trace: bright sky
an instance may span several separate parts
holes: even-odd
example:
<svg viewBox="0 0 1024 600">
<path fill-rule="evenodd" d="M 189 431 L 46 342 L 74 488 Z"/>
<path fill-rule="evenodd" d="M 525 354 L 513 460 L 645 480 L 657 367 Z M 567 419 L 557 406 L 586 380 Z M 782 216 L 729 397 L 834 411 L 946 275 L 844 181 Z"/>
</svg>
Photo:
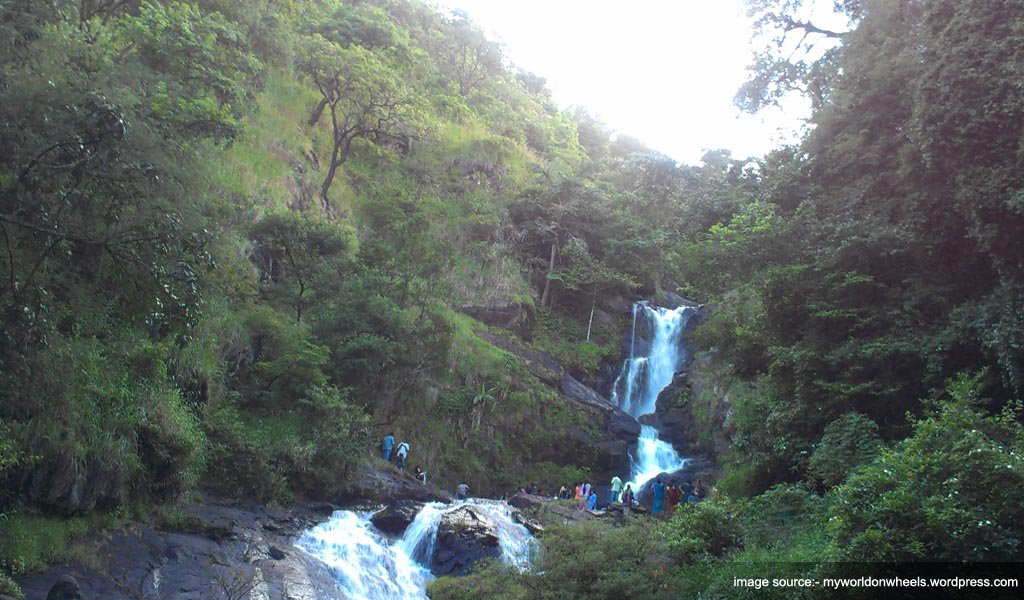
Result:
<svg viewBox="0 0 1024 600">
<path fill-rule="evenodd" d="M 506 54 L 517 65 L 546 78 L 555 99 L 561 106 L 582 105 L 616 130 L 636 137 L 652 148 L 685 163 L 697 164 L 706 149 L 727 148 L 738 158 L 761 155 L 785 141 L 796 141 L 802 123 L 809 113 L 809 104 L 798 97 L 785 102 L 785 110 L 766 110 L 755 116 L 743 114 L 733 105 L 732 98 L 746 78 L 745 68 L 751 60 L 750 23 L 741 0 L 440 0 L 441 6 L 463 10 L 495 40 L 504 45 Z"/>
</svg>

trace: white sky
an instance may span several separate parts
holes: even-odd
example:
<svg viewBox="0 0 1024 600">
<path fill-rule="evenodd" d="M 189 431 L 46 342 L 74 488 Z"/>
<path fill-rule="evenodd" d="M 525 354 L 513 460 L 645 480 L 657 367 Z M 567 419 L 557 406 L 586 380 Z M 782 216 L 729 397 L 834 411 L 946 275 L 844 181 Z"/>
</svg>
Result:
<svg viewBox="0 0 1024 600">
<path fill-rule="evenodd" d="M 708 148 L 728 148 L 736 158 L 761 155 L 784 141 L 795 141 L 805 118 L 809 115 L 809 104 L 800 98 L 788 99 L 783 110 L 765 110 L 755 116 L 741 113 L 731 101 L 746 77 L 745 69 L 752 58 L 750 43 L 751 29 L 742 0 L 459 0 L 440 0 L 441 6 L 465 11 L 493 40 L 505 45 L 505 52 L 515 64 L 546 78 L 555 100 L 562 106 L 582 105 L 614 129 L 630 135 L 683 163 L 696 164 Z"/>
</svg>

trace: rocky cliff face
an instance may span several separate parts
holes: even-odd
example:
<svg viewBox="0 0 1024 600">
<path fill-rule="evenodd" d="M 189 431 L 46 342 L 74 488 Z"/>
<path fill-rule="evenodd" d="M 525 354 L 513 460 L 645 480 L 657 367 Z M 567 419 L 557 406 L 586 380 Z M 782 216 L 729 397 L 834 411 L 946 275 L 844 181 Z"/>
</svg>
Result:
<svg viewBox="0 0 1024 600">
<path fill-rule="evenodd" d="M 324 564 L 293 546 L 293 542 L 306 528 L 329 515 L 334 508 L 325 504 L 294 505 L 282 510 L 213 500 L 185 508 L 179 520 L 154 526 L 140 525 L 108 533 L 91 540 L 94 551 L 87 561 L 59 566 L 47 572 L 29 577 L 19 582 L 27 598 L 41 600 L 53 592 L 56 598 L 123 600 L 158 597 L 162 600 L 182 600 L 200 598 L 262 598 L 268 600 L 332 600 L 344 597 L 336 585 L 330 571 Z"/>
</svg>

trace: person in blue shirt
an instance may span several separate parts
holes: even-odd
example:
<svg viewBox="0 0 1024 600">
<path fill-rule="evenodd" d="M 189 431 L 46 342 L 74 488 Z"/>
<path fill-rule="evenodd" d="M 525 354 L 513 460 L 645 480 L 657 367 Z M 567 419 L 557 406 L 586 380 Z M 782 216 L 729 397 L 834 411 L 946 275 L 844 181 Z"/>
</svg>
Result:
<svg viewBox="0 0 1024 600">
<path fill-rule="evenodd" d="M 597 505 L 598 497 L 596 491 L 591 491 L 590 495 L 587 502 L 587 509 L 592 511 L 597 509 Z"/>
<path fill-rule="evenodd" d="M 664 506 L 666 491 L 666 487 L 662 482 L 660 477 L 658 477 L 652 487 L 653 495 L 652 508 L 651 512 L 656 515 L 662 513 L 664 510 Z"/>
<path fill-rule="evenodd" d="M 388 433 L 383 440 L 383 457 L 385 461 L 390 461 L 390 457 L 395 443 L 395 438 L 393 433 Z"/>
</svg>

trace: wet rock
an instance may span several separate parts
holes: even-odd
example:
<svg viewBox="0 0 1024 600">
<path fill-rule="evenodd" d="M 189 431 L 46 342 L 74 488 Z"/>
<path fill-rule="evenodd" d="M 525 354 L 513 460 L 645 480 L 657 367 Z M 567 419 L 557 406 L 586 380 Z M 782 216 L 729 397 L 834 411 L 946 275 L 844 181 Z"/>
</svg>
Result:
<svg viewBox="0 0 1024 600">
<path fill-rule="evenodd" d="M 439 524 L 435 545 L 435 550 L 431 560 L 431 569 L 437 575 L 462 575 L 468 572 L 472 565 L 484 558 L 498 558 L 501 554 L 497 526 L 489 517 L 471 506 L 464 506 L 446 513 Z"/>
<path fill-rule="evenodd" d="M 62 575 L 51 588 L 46 596 L 46 600 L 83 600 L 82 592 L 77 580 L 72 575 Z"/>
<path fill-rule="evenodd" d="M 409 500 L 401 500 L 374 514 L 371 520 L 380 531 L 388 535 L 399 537 L 403 534 L 407 527 L 411 524 L 422 507 L 422 504 Z"/>
<path fill-rule="evenodd" d="M 282 550 L 276 546 L 272 545 L 268 547 L 268 553 L 271 558 L 275 560 L 282 560 L 287 557 L 287 553 Z"/>
<path fill-rule="evenodd" d="M 544 526 L 540 521 L 529 516 L 519 510 L 512 510 L 512 519 L 517 523 L 524 526 L 530 533 L 535 535 L 544 531 Z"/>
</svg>

